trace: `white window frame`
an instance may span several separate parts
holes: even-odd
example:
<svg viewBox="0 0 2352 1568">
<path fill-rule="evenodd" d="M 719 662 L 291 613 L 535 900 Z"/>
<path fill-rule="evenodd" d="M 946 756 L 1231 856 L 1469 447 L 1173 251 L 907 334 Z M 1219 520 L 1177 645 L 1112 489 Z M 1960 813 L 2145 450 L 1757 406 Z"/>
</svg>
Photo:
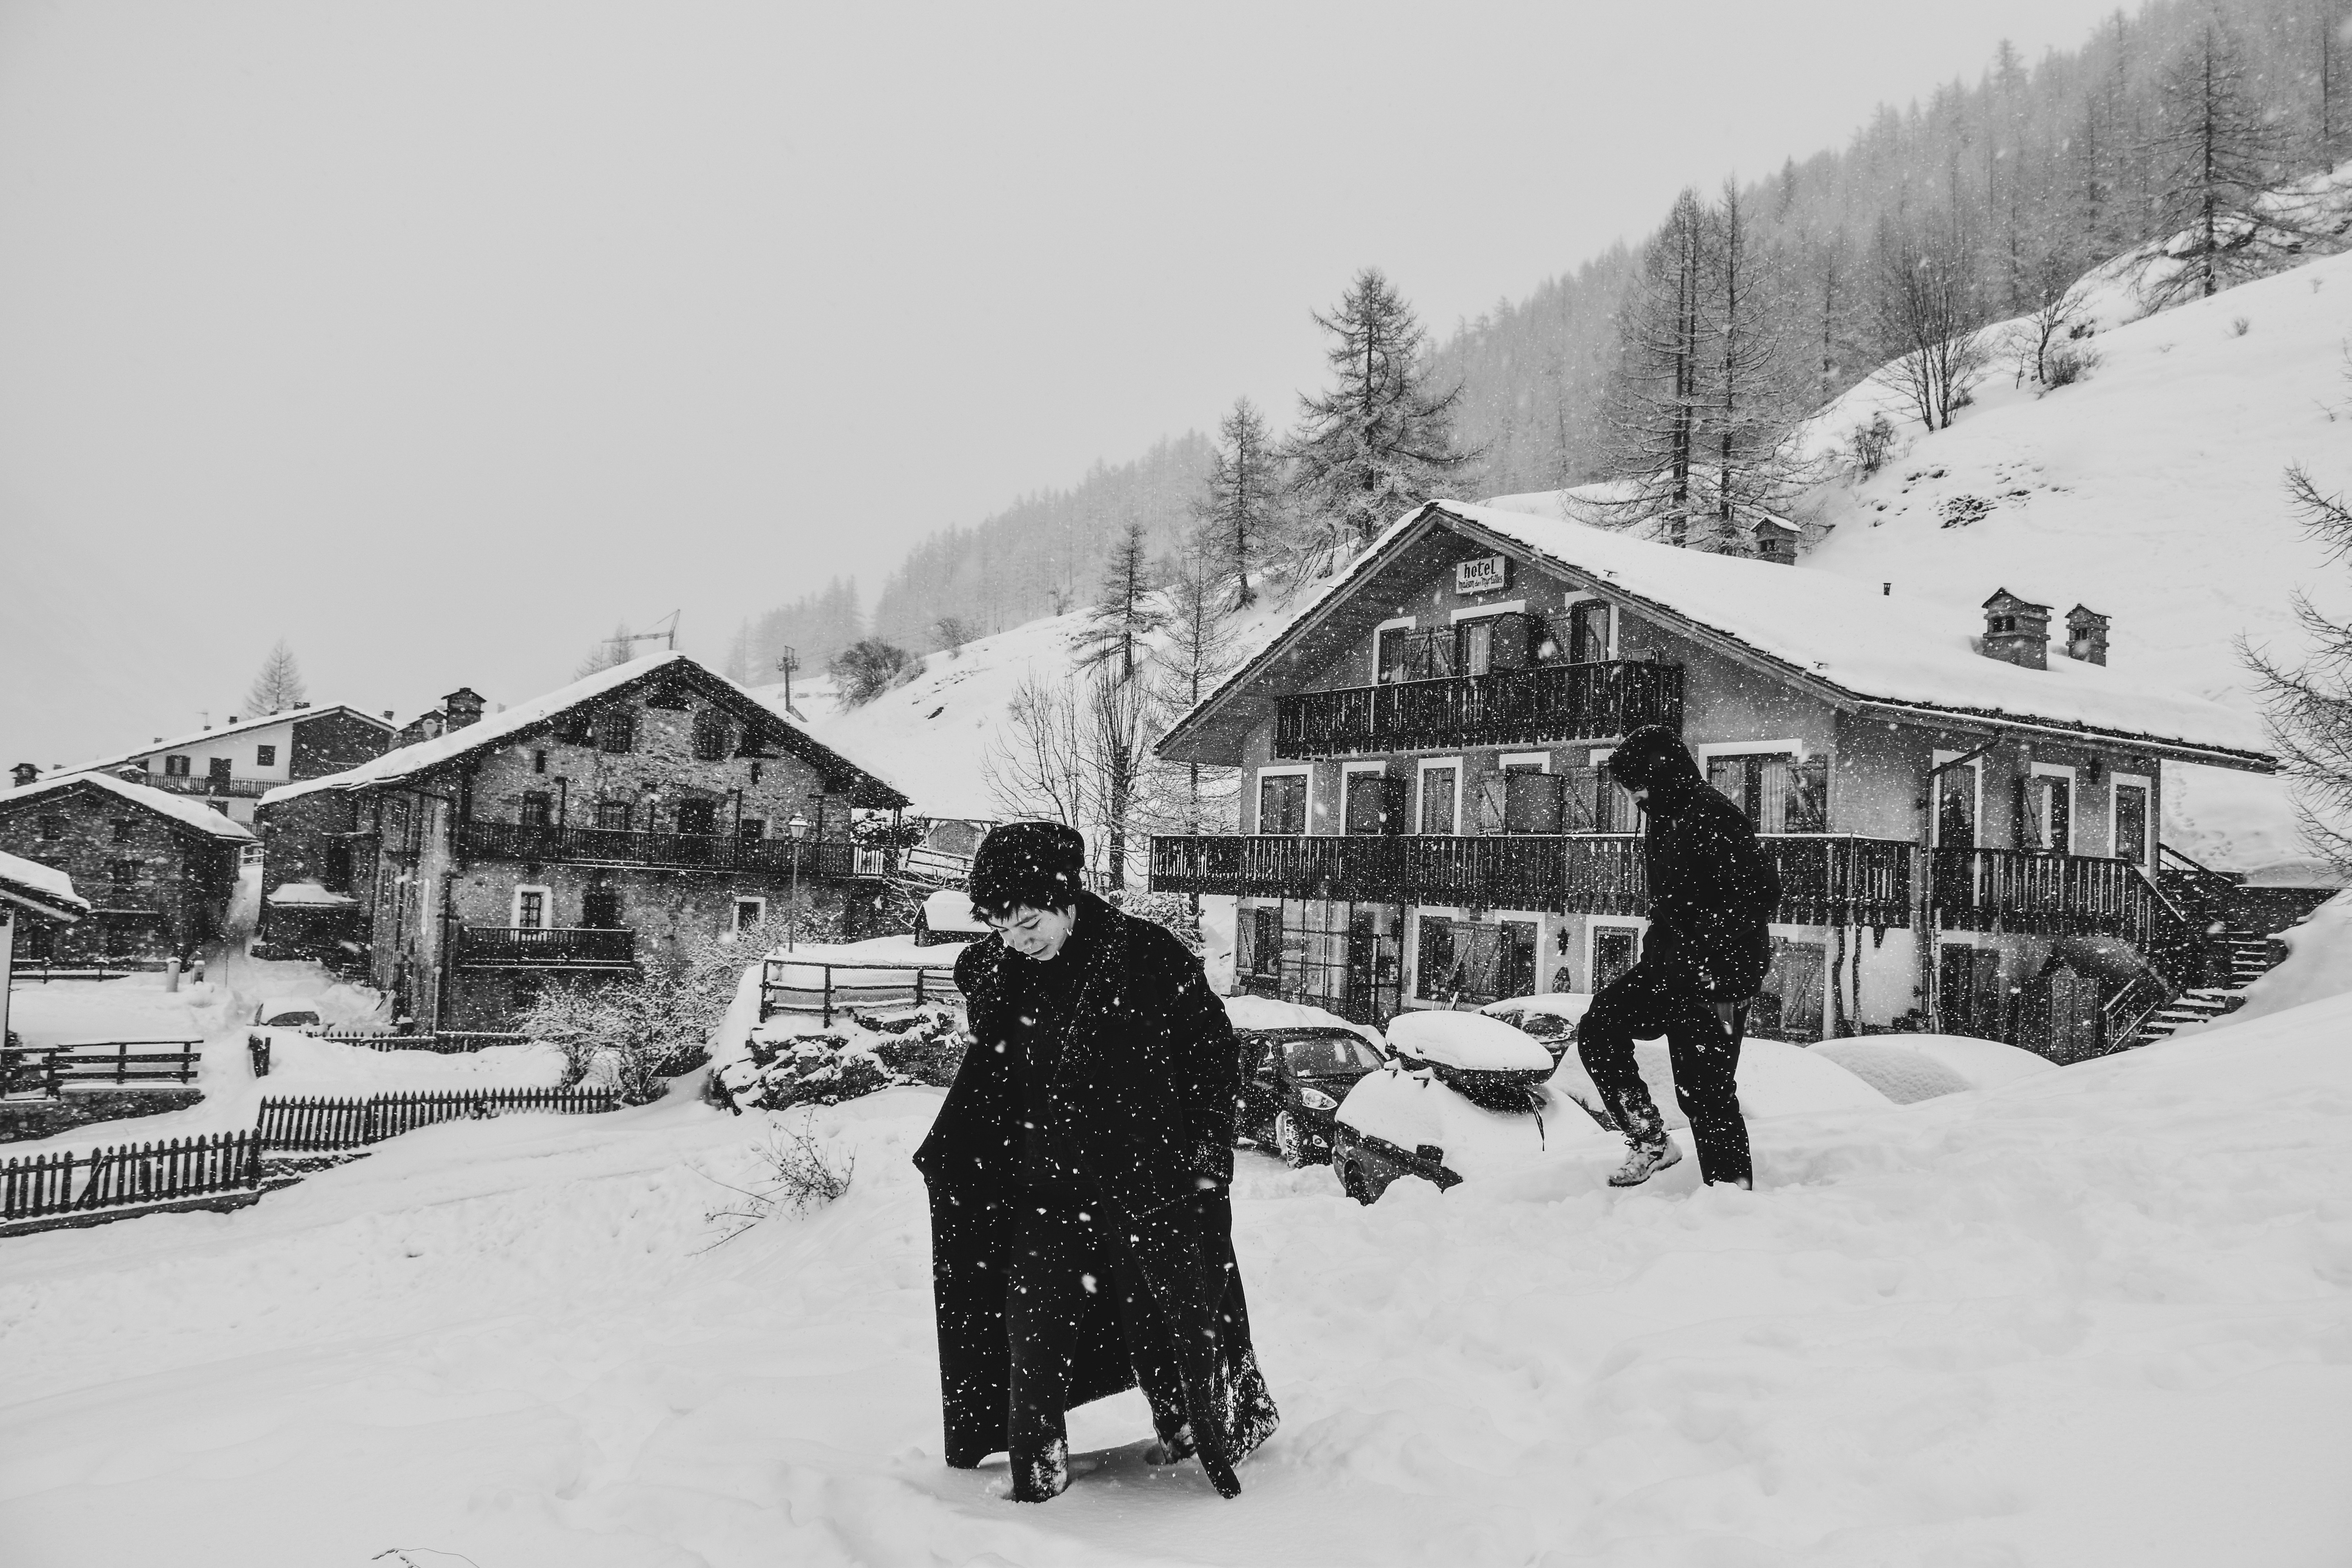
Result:
<svg viewBox="0 0 2352 1568">
<path fill-rule="evenodd" d="M 749 926 L 755 926 L 765 921 L 768 902 L 764 896 L 738 894 L 732 899 L 733 921 L 727 934 L 730 942 Z M 749 922 L 743 917 L 747 905 L 755 911 Z"/>
<path fill-rule="evenodd" d="M 1417 628 L 1418 619 L 1416 616 L 1408 615 L 1390 618 L 1377 623 L 1370 634 L 1370 656 L 1374 683 L 1381 681 L 1380 644 L 1382 635 L 1391 630 L 1411 631 Z"/>
<path fill-rule="evenodd" d="M 1807 759 L 1806 743 L 1797 738 L 1704 743 L 1693 749 L 1703 781 L 1706 776 L 1708 762 L 1719 756 L 1786 755 L 1800 763 Z"/>
<path fill-rule="evenodd" d="M 1984 757 L 1979 756 L 1961 765 L 1972 777 L 1972 818 L 1979 845 L 1984 836 L 1983 794 L 1984 790 Z M 1931 847 L 1940 847 L 1940 813 L 1937 788 L 1931 787 L 1928 792 L 1928 837 Z M 1966 751 L 1932 748 L 1930 757 L 1931 786 L 1934 770 L 1967 755 Z"/>
<path fill-rule="evenodd" d="M 2071 764 L 2061 764 L 2034 762 L 2029 765 L 2029 808 L 2038 805 L 2033 796 L 2041 793 L 2032 789 L 2031 781 L 2046 777 L 2065 779 L 2068 783 L 2070 805 L 2068 843 L 2055 852 L 2071 855 L 2075 853 L 2075 845 L 2079 838 L 2082 800 L 2077 767 Z M 2037 823 L 2039 837 L 2046 839 L 2048 823 L 2044 820 Z"/>
<path fill-rule="evenodd" d="M 2149 870 L 2157 858 L 2158 827 L 2157 816 L 2158 799 L 2154 779 L 2148 775 L 2120 773 L 2110 771 L 2107 816 L 2109 856 L 2116 858 L 2117 795 L 2121 787 L 2137 786 L 2144 790 L 2147 804 L 2146 858 L 2133 863 Z"/>
<path fill-rule="evenodd" d="M 1510 613 L 1525 613 L 1527 601 L 1523 598 L 1457 608 L 1450 613 L 1450 623 L 1456 625 L 1466 621 Z"/>
<path fill-rule="evenodd" d="M 1497 773 L 1507 773 L 1515 768 L 1533 764 L 1538 772 L 1548 774 L 1551 772 L 1551 753 L 1548 752 L 1503 752 L 1497 758 Z"/>
<path fill-rule="evenodd" d="M 1463 756 L 1457 755 L 1417 759 L 1412 807 L 1415 835 L 1426 832 L 1423 826 L 1423 807 L 1425 792 L 1423 786 L 1423 775 L 1433 768 L 1451 767 L 1454 773 L 1452 830 L 1448 836 L 1462 836 L 1462 802 L 1465 771 Z"/>
<path fill-rule="evenodd" d="M 1636 963 L 1640 959 L 1643 939 L 1650 921 L 1644 917 L 1590 915 L 1585 918 L 1585 932 L 1583 943 L 1584 983 L 1597 991 L 1595 984 L 1597 970 L 1597 933 L 1603 929 L 1631 929 L 1635 934 Z"/>
<path fill-rule="evenodd" d="M 1258 835 L 1289 837 L 1294 835 L 1269 835 L 1263 819 L 1263 781 L 1268 777 L 1284 776 L 1298 776 L 1306 778 L 1305 808 L 1300 837 L 1310 836 L 1314 825 L 1315 808 L 1311 764 L 1265 765 L 1257 769 L 1252 802 L 1252 810 Z"/>
<path fill-rule="evenodd" d="M 1621 605 L 1595 591 L 1570 591 L 1563 595 L 1563 611 L 1571 612 L 1581 603 L 1597 602 L 1604 604 L 1609 611 L 1604 658 L 1599 662 L 1615 662 L 1619 658 Z"/>
<path fill-rule="evenodd" d="M 553 921 L 554 902 L 551 886 L 538 884 L 520 884 L 514 889 L 510 900 L 509 929 L 557 929 Z M 524 895 L 536 892 L 541 899 L 542 924 L 536 928 L 522 928 L 520 921 L 520 911 Z"/>
</svg>

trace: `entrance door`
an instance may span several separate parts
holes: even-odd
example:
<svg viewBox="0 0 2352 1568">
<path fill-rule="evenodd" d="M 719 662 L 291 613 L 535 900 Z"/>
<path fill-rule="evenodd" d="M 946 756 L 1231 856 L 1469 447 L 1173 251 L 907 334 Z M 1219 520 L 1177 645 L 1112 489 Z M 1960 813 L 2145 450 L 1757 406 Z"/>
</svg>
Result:
<svg viewBox="0 0 2352 1568">
<path fill-rule="evenodd" d="M 1632 926 L 1593 926 L 1591 938 L 1590 982 L 1591 990 L 1597 993 L 1629 971 L 1638 960 L 1638 931 Z"/>
</svg>

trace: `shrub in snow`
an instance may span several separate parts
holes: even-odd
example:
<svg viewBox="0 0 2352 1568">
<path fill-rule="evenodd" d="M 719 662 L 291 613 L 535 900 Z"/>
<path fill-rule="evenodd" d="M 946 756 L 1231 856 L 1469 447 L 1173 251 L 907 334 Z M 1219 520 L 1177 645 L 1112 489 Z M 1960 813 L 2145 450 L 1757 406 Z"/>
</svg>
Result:
<svg viewBox="0 0 2352 1568">
<path fill-rule="evenodd" d="M 828 662 L 827 671 L 835 679 L 845 706 L 858 707 L 918 672 L 920 664 L 908 651 L 878 638 L 866 638 L 850 646 Z"/>
<path fill-rule="evenodd" d="M 705 1215 L 707 1222 L 729 1226 L 715 1246 L 730 1239 L 783 1206 L 796 1213 L 838 1199 L 846 1193 L 854 1176 L 855 1154 L 835 1157 L 814 1134 L 812 1120 L 804 1118 L 797 1128 L 772 1127 L 766 1141 L 755 1152 L 772 1179 L 770 1184 L 756 1189 L 730 1186 L 744 1202 L 711 1211 Z"/>
<path fill-rule="evenodd" d="M 569 1068 L 566 1083 L 611 1083 L 625 1104 L 645 1104 L 663 1095 L 669 1079 L 700 1067 L 708 1058 L 708 1043 L 734 995 L 745 963 L 744 951 L 764 952 L 767 930 L 759 927 L 731 943 L 713 938 L 688 946 L 677 961 L 625 978 L 563 980 L 545 987 L 516 1021 L 519 1032 L 563 1050 Z"/>
<path fill-rule="evenodd" d="M 1846 439 L 1851 467 L 1859 477 L 1865 479 L 1874 476 L 1884 465 L 1893 447 L 1896 432 L 1884 411 L 1874 411 L 1868 420 L 1857 422 Z"/>
<path fill-rule="evenodd" d="M 967 1045 L 959 1014 L 946 1006 L 928 1006 L 872 1015 L 852 1014 L 849 1027 L 751 1037 L 746 1057 L 721 1068 L 712 1076 L 713 1093 L 739 1113 L 747 1110 L 778 1110 L 795 1105 L 833 1105 L 897 1085 L 951 1083 Z"/>
<path fill-rule="evenodd" d="M 1159 924 L 1175 934 L 1197 957 L 1203 950 L 1200 918 L 1187 894 L 1128 889 L 1113 895 L 1110 901 L 1127 914 Z"/>
</svg>

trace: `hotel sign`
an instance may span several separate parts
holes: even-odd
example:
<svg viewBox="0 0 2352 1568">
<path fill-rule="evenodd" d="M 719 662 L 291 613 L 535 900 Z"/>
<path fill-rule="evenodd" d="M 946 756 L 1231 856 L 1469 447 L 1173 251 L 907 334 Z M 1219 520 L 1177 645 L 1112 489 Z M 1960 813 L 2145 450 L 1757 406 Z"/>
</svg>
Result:
<svg viewBox="0 0 2352 1568">
<path fill-rule="evenodd" d="M 1455 568 L 1457 592 L 1465 595 L 1496 592 L 1507 588 L 1509 578 L 1509 561 L 1506 556 L 1495 555 L 1459 562 Z"/>
</svg>

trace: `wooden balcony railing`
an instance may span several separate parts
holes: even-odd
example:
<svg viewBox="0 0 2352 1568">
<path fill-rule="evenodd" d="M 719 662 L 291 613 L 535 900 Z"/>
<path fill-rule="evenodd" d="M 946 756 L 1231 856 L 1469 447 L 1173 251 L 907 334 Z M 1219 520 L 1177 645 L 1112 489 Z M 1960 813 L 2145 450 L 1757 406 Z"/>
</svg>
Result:
<svg viewBox="0 0 2352 1568">
<path fill-rule="evenodd" d="M 1402 682 L 1289 695 L 1277 700 L 1275 755 L 1294 758 L 1473 746 L 1528 744 L 1615 736 L 1645 724 L 1682 725 L 1684 675 L 1681 666 L 1647 661 L 1615 661 L 1528 668 L 1447 679 Z"/>
<path fill-rule="evenodd" d="M 1150 883 L 1155 890 L 1638 915 L 1647 910 L 1648 897 L 1640 838 L 1633 835 L 1507 836 L 1235 836 L 1155 837 Z M 1766 835 L 1761 837 L 1780 868 L 1784 897 L 1777 919 L 1787 923 L 1843 923 L 1907 928 L 1912 921 L 1914 847 L 1906 842 L 1834 835 Z"/>
<path fill-rule="evenodd" d="M 1933 851 L 1931 900 L 1941 925 L 1947 929 L 2056 935 L 2107 935 L 2128 941 L 2167 972 L 2186 972 L 2193 965 L 2202 934 L 2135 862 L 2106 858 L 1995 848 L 1940 847 Z"/>
<path fill-rule="evenodd" d="M 226 778 L 191 774 L 175 775 L 150 773 L 139 781 L 152 787 L 176 794 L 239 798 L 257 798 L 286 781 Z"/>
<path fill-rule="evenodd" d="M 461 927 L 457 934 L 456 963 L 461 968 L 558 968 L 608 969 L 631 967 L 635 963 L 635 931 L 626 929 Z"/>
<path fill-rule="evenodd" d="M 729 835 L 704 835 L 520 823 L 475 819 L 457 825 L 460 852 L 476 858 L 657 866 L 788 874 L 797 852 L 803 877 L 842 879 L 866 874 L 856 845 L 845 840 L 743 839 Z"/>
</svg>

